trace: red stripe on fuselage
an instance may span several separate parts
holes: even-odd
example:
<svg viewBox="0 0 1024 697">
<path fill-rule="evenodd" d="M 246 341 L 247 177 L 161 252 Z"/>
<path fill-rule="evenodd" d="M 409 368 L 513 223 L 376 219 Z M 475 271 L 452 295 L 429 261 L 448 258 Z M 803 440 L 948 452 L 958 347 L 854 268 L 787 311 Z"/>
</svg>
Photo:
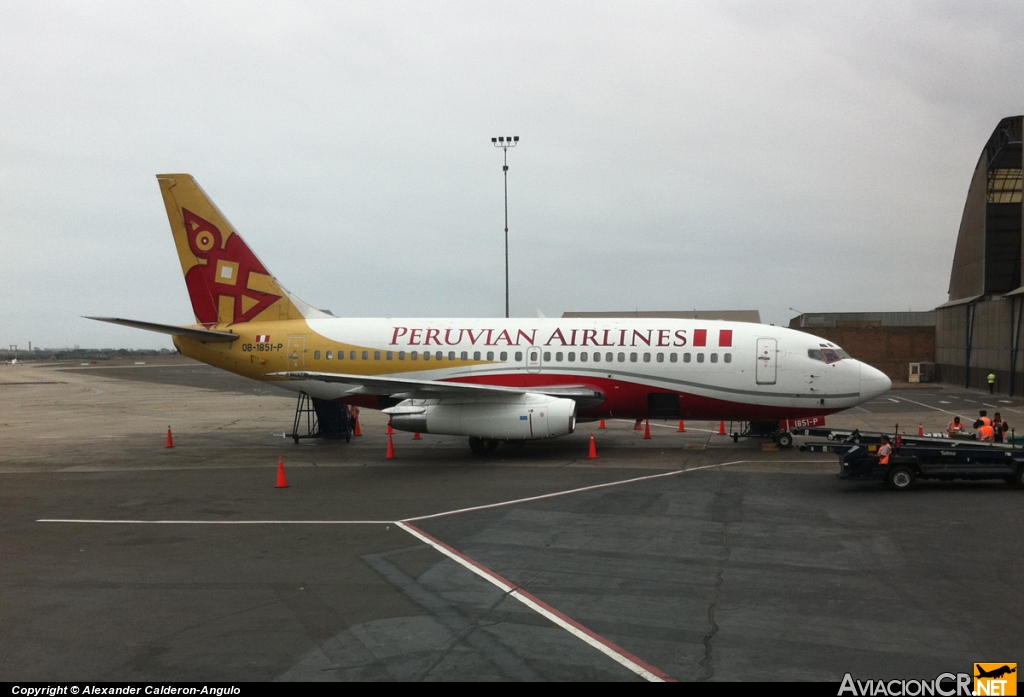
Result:
<svg viewBox="0 0 1024 697">
<path fill-rule="evenodd" d="M 680 395 L 680 418 L 696 420 L 731 420 L 735 421 L 772 420 L 831 414 L 841 410 L 841 408 L 826 409 L 812 404 L 805 407 L 788 407 L 751 404 L 665 389 L 618 379 L 548 373 L 514 373 L 503 375 L 476 376 L 446 380 L 455 382 L 526 388 L 552 387 L 559 385 L 584 385 L 600 391 L 606 395 L 605 401 L 597 407 L 578 411 L 579 418 L 645 418 L 649 416 L 648 395 L 652 393 Z M 357 395 L 339 401 L 362 407 L 379 409 L 384 407 L 375 395 Z"/>
</svg>

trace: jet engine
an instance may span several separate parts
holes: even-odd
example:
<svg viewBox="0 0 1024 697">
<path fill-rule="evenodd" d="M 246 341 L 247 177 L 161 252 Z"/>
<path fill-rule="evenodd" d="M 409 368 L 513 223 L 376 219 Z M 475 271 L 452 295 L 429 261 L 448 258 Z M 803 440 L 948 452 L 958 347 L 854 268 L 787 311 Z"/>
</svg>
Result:
<svg viewBox="0 0 1024 697">
<path fill-rule="evenodd" d="M 489 402 L 452 400 L 407 400 L 383 411 L 391 416 L 392 427 L 399 430 L 444 435 L 457 435 L 500 440 L 518 440 L 537 439 L 567 435 L 574 431 L 576 420 L 576 405 L 575 400 L 528 393 L 518 396 L 518 400 Z"/>
</svg>

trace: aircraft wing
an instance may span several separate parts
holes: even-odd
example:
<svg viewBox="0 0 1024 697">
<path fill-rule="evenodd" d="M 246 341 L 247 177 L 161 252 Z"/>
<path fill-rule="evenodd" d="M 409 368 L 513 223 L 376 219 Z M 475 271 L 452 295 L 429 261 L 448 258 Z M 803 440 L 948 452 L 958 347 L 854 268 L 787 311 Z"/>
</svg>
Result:
<svg viewBox="0 0 1024 697">
<path fill-rule="evenodd" d="M 238 339 L 238 335 L 233 333 L 199 328 L 186 327 L 118 318 L 88 316 L 84 318 L 165 334 L 183 336 L 205 342 L 229 342 Z"/>
<path fill-rule="evenodd" d="M 460 395 L 464 396 L 479 395 L 506 396 L 530 393 L 573 399 L 579 402 L 589 401 L 598 404 L 606 399 L 603 391 L 584 385 L 564 385 L 517 387 L 456 382 L 407 379 L 348 374 L 302 371 L 289 371 L 268 374 L 268 377 L 285 377 L 295 380 L 316 380 L 325 382 L 351 384 L 353 388 L 348 394 L 367 394 L 405 398 L 436 398 Z"/>
</svg>

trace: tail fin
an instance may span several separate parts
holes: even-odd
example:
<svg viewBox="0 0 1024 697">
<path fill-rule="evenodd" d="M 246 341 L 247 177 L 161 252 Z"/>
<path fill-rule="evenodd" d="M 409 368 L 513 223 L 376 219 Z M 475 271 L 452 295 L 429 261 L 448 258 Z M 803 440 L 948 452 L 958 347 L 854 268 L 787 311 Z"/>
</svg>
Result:
<svg viewBox="0 0 1024 697">
<path fill-rule="evenodd" d="M 230 325 L 253 321 L 273 321 L 303 319 L 324 314 L 290 294 L 269 272 L 190 174 L 162 174 L 157 176 L 197 322 L 205 325 L 222 324 Z"/>
</svg>

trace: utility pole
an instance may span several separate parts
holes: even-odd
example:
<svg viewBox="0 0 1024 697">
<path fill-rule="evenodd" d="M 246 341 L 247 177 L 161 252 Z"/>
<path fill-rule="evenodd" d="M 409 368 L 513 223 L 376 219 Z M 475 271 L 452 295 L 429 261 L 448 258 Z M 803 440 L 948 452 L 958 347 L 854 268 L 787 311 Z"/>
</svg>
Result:
<svg viewBox="0 0 1024 697">
<path fill-rule="evenodd" d="M 507 136 L 503 137 L 492 137 L 491 139 L 493 146 L 501 148 L 503 152 L 504 194 L 504 207 L 505 225 L 504 229 L 505 237 L 505 317 L 509 318 L 509 260 L 508 251 L 508 209 L 507 176 L 508 169 L 507 160 L 507 152 L 508 148 L 517 146 L 519 140 L 519 136 Z"/>
</svg>

